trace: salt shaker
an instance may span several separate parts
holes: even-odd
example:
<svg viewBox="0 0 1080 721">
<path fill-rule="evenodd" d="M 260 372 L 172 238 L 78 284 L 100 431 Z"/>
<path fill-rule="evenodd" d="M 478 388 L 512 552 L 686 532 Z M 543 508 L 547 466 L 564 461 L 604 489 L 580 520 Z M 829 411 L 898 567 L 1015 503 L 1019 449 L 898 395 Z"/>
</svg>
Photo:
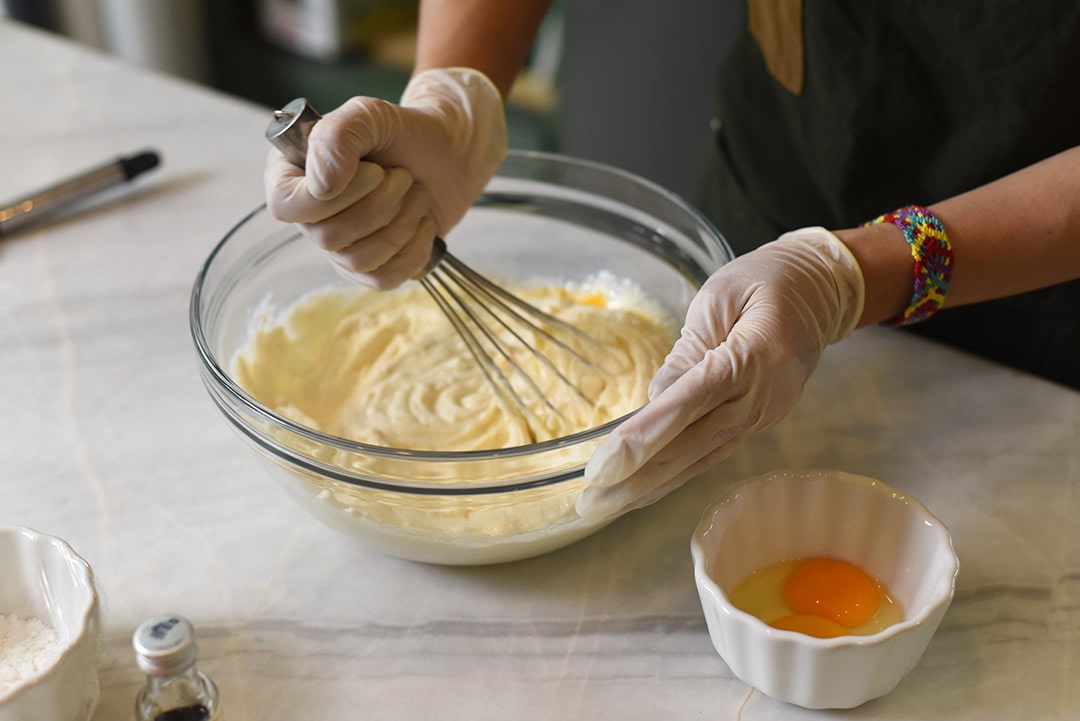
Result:
<svg viewBox="0 0 1080 721">
<path fill-rule="evenodd" d="M 138 693 L 136 701 L 136 717 L 138 721 L 222 721 L 218 691 L 212 680 L 196 668 L 197 652 L 192 624 L 184 617 L 174 614 L 164 614 L 147 619 L 136 630 L 132 639 L 138 668 L 147 675 L 147 683 Z"/>
</svg>

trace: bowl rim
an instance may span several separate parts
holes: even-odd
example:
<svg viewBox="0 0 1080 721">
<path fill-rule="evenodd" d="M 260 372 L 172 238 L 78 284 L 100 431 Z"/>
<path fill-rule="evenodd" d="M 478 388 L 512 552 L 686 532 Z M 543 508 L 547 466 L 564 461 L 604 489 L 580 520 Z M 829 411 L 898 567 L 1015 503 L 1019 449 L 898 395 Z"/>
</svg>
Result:
<svg viewBox="0 0 1080 721">
<path fill-rule="evenodd" d="M 911 495 L 900 491 L 877 479 L 836 469 L 815 468 L 811 469 L 776 469 L 741 481 L 726 489 L 724 493 L 706 506 L 692 535 L 690 544 L 696 585 L 701 590 L 706 590 L 713 603 L 735 622 L 761 630 L 771 639 L 805 644 L 812 648 L 827 649 L 842 647 L 879 645 L 895 637 L 923 627 L 944 607 L 950 605 L 954 595 L 960 565 L 951 534 L 945 524 L 920 501 Z M 873 634 L 860 635 L 850 634 L 828 638 L 819 638 L 795 631 L 773 628 L 757 617 L 734 606 L 726 593 L 706 567 L 706 554 L 702 539 L 706 531 L 712 527 L 715 515 L 737 495 L 778 476 L 793 478 L 828 477 L 842 479 L 846 482 L 857 482 L 906 505 L 934 530 L 944 546 L 949 558 L 948 583 L 944 589 L 936 590 L 916 615 L 891 625 Z"/>
<path fill-rule="evenodd" d="M 44 683 L 57 672 L 61 665 L 88 636 L 100 611 L 100 596 L 94 571 L 88 561 L 75 551 L 69 542 L 57 535 L 40 532 L 26 525 L 0 525 L 0 536 L 19 535 L 29 538 L 32 544 L 45 543 L 58 549 L 65 559 L 79 570 L 79 582 L 89 590 L 89 602 L 78 618 L 77 632 L 69 639 L 65 639 L 60 653 L 51 665 L 37 674 L 9 688 L 6 692 L 0 691 L 0 705 L 13 700 L 20 694 L 29 689 Z"/>
<path fill-rule="evenodd" d="M 544 453 L 588 442 L 605 435 L 638 412 L 638 408 L 608 422 L 570 435 L 536 443 L 496 449 L 460 451 L 411 450 L 368 444 L 315 430 L 282 416 L 249 395 L 233 380 L 213 352 L 204 332 L 200 307 L 207 276 L 231 239 L 253 218 L 267 209 L 265 201 L 243 216 L 215 245 L 199 268 L 191 290 L 188 316 L 189 328 L 203 372 L 209 375 L 218 390 L 210 392 L 216 404 L 223 406 L 216 393 L 223 393 L 256 416 L 299 437 L 346 452 L 378 457 L 434 462 L 462 462 L 495 460 Z M 544 486 L 579 477 L 584 464 L 578 464 L 553 477 L 547 475 L 541 479 L 496 481 L 479 484 L 469 482 L 453 483 L 419 483 L 402 480 L 387 482 L 360 477 L 303 455 L 252 430 L 226 413 L 227 419 L 249 439 L 278 454 L 286 454 L 290 461 L 349 484 L 399 492 L 472 495 Z M 680 196 L 649 180 L 627 171 L 604 163 L 543 151 L 510 149 L 504 162 L 530 160 L 549 162 L 610 175 L 657 195 L 667 202 L 675 205 L 703 230 L 729 261 L 735 256 L 723 235 L 703 213 Z"/>
</svg>

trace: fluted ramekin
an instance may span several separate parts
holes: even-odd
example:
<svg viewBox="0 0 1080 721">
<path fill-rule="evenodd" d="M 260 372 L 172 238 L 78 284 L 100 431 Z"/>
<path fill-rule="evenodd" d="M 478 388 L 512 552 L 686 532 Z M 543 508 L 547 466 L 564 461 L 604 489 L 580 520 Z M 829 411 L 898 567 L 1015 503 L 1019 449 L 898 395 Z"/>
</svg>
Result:
<svg viewBox="0 0 1080 721">
<path fill-rule="evenodd" d="M 713 645 L 737 677 L 769 696 L 808 708 L 851 708 L 891 692 L 919 661 L 952 600 L 959 563 L 946 527 L 917 500 L 877 480 L 833 470 L 778 470 L 736 485 L 706 509 L 691 542 L 695 579 Z M 779 561 L 823 555 L 849 561 L 881 581 L 903 608 L 903 620 L 875 634 L 819 638 L 775 628 L 732 605 L 728 593 L 751 572 Z"/>
<path fill-rule="evenodd" d="M 100 616 L 99 594 L 92 568 L 64 539 L 19 526 L 0 526 L 0 615 L 27 623 L 40 622 L 56 633 L 56 651 L 48 651 L 33 644 L 21 643 L 24 653 L 36 652 L 30 658 L 5 661 L 21 665 L 23 673 L 13 675 L 17 681 L 0 687 L 0 721 L 90 721 L 100 697 L 97 663 Z"/>
</svg>

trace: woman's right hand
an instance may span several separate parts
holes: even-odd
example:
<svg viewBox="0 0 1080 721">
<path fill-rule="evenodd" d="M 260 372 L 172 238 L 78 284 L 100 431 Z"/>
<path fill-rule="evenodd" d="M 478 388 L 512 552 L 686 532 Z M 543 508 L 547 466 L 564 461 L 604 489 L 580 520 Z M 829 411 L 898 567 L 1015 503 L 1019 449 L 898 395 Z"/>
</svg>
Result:
<svg viewBox="0 0 1080 721">
<path fill-rule="evenodd" d="M 504 159 L 507 141 L 504 109 L 499 91 L 482 73 L 465 67 L 427 70 L 410 80 L 399 105 L 371 97 L 354 97 L 312 126 L 304 170 L 288 162 L 276 147 L 270 151 L 263 177 L 269 213 L 280 221 L 298 223 L 303 233 L 360 283 L 379 289 L 390 289 L 419 274 L 428 261 L 435 235 L 445 235 L 459 222 Z"/>
</svg>

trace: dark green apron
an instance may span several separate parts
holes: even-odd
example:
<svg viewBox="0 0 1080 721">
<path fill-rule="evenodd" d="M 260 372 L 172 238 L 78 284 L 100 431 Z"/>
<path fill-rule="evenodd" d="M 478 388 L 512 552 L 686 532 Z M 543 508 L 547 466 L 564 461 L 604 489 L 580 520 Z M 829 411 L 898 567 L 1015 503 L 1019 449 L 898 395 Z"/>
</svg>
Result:
<svg viewBox="0 0 1080 721">
<path fill-rule="evenodd" d="M 912 0 L 902 3 L 853 0 L 749 0 L 747 28 L 736 41 L 721 70 L 715 151 L 701 204 L 738 254 L 745 252 L 788 230 L 809 225 L 850 228 L 882 213 L 908 204 L 931 204 L 983 184 L 1080 143 L 1080 4 L 1072 0 Z M 1044 290 L 969 307 L 950 308 L 908 330 L 1080 389 L 1080 280 Z"/>
</svg>

